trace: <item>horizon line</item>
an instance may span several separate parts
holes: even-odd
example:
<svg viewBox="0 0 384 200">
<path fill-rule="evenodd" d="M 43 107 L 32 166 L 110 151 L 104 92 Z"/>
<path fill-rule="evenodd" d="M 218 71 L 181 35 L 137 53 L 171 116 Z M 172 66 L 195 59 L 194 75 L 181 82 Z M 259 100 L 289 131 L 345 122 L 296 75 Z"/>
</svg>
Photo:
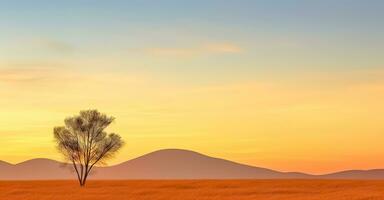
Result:
<svg viewBox="0 0 384 200">
<path fill-rule="evenodd" d="M 329 175 L 337 173 L 353 171 L 359 171 L 364 172 L 378 170 L 384 170 L 384 168 L 380 168 L 360 169 L 347 169 L 329 172 L 323 173 L 310 173 L 298 171 L 291 171 L 277 170 L 269 168 L 256 166 L 248 164 L 238 162 L 227 159 L 216 157 L 210 156 L 193 150 L 176 148 L 164 148 L 166 149 L 161 149 L 149 152 L 131 159 L 126 160 L 122 162 L 115 164 L 103 166 L 95 166 L 98 168 L 106 168 L 120 165 L 131 161 L 140 158 L 157 152 L 166 151 L 181 151 L 188 152 L 196 154 L 215 159 L 218 159 L 233 163 L 242 165 L 256 168 L 260 168 L 270 170 L 277 172 L 286 173 L 299 173 L 304 175 L 315 176 L 320 176 Z M 29 159 L 16 163 L 14 163 L 8 162 L 4 160 L 0 160 L 0 165 L 2 163 L 1 162 L 10 165 L 15 166 L 32 161 L 39 160 L 44 160 L 56 162 L 62 164 L 71 164 L 64 161 L 60 161 L 55 159 L 40 157 L 36 157 L 38 158 L 33 158 Z"/>
</svg>

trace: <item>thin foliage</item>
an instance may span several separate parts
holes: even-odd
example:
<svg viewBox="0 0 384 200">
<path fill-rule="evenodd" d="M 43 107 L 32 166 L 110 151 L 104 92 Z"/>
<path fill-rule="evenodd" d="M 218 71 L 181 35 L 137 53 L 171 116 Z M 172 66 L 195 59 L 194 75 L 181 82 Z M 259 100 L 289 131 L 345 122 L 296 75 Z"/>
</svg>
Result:
<svg viewBox="0 0 384 200">
<path fill-rule="evenodd" d="M 97 165 L 105 164 L 105 161 L 112 157 L 123 145 L 124 143 L 120 136 L 114 133 L 108 133 L 104 130 L 114 121 L 114 117 L 110 117 L 95 110 L 86 110 L 80 112 L 78 116 L 69 117 L 64 120 L 66 126 L 59 126 L 54 128 L 54 137 L 59 151 L 63 154 L 65 159 L 71 163 L 77 175 L 80 186 L 84 186 L 89 175 L 93 167 Z"/>
</svg>

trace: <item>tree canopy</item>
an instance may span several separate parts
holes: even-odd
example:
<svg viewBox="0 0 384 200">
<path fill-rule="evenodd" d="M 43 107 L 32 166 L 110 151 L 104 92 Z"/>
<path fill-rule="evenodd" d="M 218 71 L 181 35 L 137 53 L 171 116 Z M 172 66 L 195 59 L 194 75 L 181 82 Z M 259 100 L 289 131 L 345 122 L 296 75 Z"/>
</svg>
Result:
<svg viewBox="0 0 384 200">
<path fill-rule="evenodd" d="M 112 133 L 108 133 L 104 130 L 114 121 L 114 117 L 110 117 L 95 110 L 85 110 L 80 112 L 80 114 L 75 116 L 66 118 L 64 121 L 65 125 L 56 127 L 54 129 L 54 136 L 58 149 L 64 156 L 66 160 L 72 163 L 74 169 L 75 169 L 80 186 L 84 186 L 88 176 L 95 165 L 105 164 L 105 161 L 110 158 L 123 146 L 124 142 L 118 134 Z"/>
</svg>

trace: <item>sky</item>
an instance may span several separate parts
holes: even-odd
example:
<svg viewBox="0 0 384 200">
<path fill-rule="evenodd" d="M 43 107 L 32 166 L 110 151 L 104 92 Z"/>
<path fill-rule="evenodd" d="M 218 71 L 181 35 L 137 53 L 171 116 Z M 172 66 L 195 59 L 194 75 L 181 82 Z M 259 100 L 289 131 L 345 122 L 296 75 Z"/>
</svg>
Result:
<svg viewBox="0 0 384 200">
<path fill-rule="evenodd" d="M 53 139 L 53 127 L 63 125 L 64 119 L 86 109 L 95 109 L 117 118 L 108 130 L 121 134 L 127 144 L 109 163 L 114 164 L 160 149 L 171 148 L 187 149 L 246 164 L 286 171 L 299 171 L 318 174 L 348 169 L 384 168 L 384 127 L 383 123 L 384 97 L 384 2 L 379 0 L 320 0 L 195 0 L 191 1 L 169 0 L 76 0 L 41 0 L 31 1 L 16 0 L 12 1 L 0 1 L 0 137 L 0 160 L 15 163 L 34 158 L 42 157 L 60 160 L 62 156 L 56 151 Z"/>
</svg>

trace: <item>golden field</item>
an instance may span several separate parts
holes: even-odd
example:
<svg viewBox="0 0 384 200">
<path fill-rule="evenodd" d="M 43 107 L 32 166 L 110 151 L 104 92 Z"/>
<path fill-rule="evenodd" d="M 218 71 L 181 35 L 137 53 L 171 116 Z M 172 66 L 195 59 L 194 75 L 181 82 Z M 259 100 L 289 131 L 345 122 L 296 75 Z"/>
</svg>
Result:
<svg viewBox="0 0 384 200">
<path fill-rule="evenodd" d="M 0 182 L 0 199 L 9 200 L 30 200 L 34 199 L 45 200 L 92 200 L 96 199 L 113 200 L 131 199 L 140 200 L 211 200 L 259 200 L 323 200 L 327 199 L 336 200 L 373 200 L 384 199 L 384 181 L 338 180 L 173 180 L 150 181 L 144 180 L 131 180 L 129 181 L 89 181 L 86 187 L 80 188 L 76 181 L 4 181 Z"/>
</svg>

